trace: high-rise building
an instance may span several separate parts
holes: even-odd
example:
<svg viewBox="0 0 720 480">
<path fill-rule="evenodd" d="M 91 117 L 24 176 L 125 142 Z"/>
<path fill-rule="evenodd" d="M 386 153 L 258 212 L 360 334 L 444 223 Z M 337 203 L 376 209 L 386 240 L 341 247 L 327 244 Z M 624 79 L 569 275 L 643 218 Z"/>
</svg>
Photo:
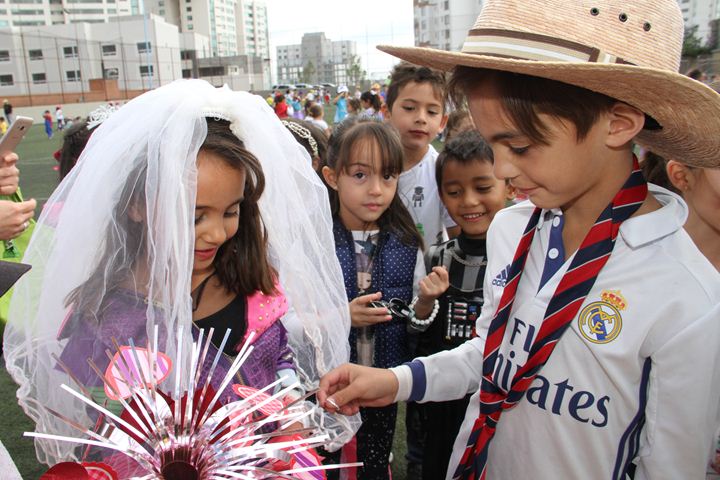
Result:
<svg viewBox="0 0 720 480">
<path fill-rule="evenodd" d="M 300 82 L 316 84 L 321 83 L 347 84 L 352 82 L 349 72 L 351 65 L 359 60 L 356 54 L 356 43 L 352 41 L 330 41 L 323 32 L 304 33 L 300 44 L 277 46 L 277 65 L 278 83 L 296 83 Z"/>
<path fill-rule="evenodd" d="M 482 8 L 485 0 L 413 0 L 415 44 L 420 46 L 446 50 L 459 50 Z"/>
<path fill-rule="evenodd" d="M 708 41 L 712 30 L 711 23 L 720 17 L 720 0 L 677 0 L 682 13 L 686 29 L 697 26 L 697 36 L 704 43 Z"/>
<path fill-rule="evenodd" d="M 7 27 L 19 27 L 66 24 L 71 23 L 101 23 L 106 22 L 118 16 L 142 14 L 140 0 L 68 0 L 64 2 L 52 0 L 16 1 L 9 0 L 0 7 L 0 28 Z"/>
<path fill-rule="evenodd" d="M 269 58 L 269 46 L 266 4 L 260 0 L 146 0 L 146 6 L 149 11 L 165 18 L 167 22 L 177 25 L 181 32 L 190 32 L 206 36 L 210 39 L 211 56 L 227 56 L 246 55 L 257 56 L 263 59 Z"/>
</svg>

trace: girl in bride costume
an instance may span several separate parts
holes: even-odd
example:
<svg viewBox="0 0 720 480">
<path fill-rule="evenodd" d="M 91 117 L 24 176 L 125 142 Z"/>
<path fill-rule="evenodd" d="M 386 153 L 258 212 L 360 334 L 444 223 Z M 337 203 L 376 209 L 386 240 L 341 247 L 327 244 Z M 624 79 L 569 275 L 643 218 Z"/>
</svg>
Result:
<svg viewBox="0 0 720 480">
<path fill-rule="evenodd" d="M 49 408 L 88 428 L 97 420 L 79 401 L 58 387 L 78 381 L 102 399 L 102 382 L 88 366 L 88 357 L 104 372 L 109 363 L 105 351 L 116 352 L 112 340 L 143 346 L 158 333 L 158 350 L 168 355 L 177 370 L 188 366 L 188 353 L 178 359 L 177 344 L 189 345 L 200 329 L 214 327 L 213 344 L 225 354 L 211 382 L 217 388 L 232 359 L 252 331 L 254 350 L 234 381 L 259 389 L 283 376 L 287 385 L 297 376 L 306 390 L 314 389 L 321 375 L 348 359 L 349 318 L 340 269 L 333 251 L 332 226 L 326 192 L 306 155 L 261 97 L 212 86 L 200 80 L 180 80 L 135 98 L 101 125 L 92 136 L 77 165 L 48 201 L 55 207 L 42 214 L 24 260 L 35 268 L 16 288 L 4 343 L 7 368 L 19 386 L 18 402 L 37 425 L 37 431 L 60 434 L 76 433 L 48 412 Z M 66 443 L 37 439 L 37 459 L 49 464 L 81 458 L 83 450 Z M 348 440 L 357 423 L 317 413 L 314 422 L 332 435 L 331 449 Z M 237 399 L 229 387 L 220 397 L 227 402 Z M 230 334 L 223 347 L 223 338 L 229 328 Z M 70 369 L 75 381 L 63 369 Z"/>
</svg>

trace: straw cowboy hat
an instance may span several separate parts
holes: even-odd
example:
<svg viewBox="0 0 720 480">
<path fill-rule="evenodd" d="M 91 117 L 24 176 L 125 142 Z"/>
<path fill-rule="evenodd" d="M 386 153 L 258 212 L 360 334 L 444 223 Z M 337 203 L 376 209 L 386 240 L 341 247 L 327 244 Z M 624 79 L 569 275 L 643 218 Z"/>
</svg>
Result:
<svg viewBox="0 0 720 480">
<path fill-rule="evenodd" d="M 683 19 L 676 0 L 488 0 L 471 30 L 460 53 L 416 47 L 377 46 L 380 50 L 415 64 L 446 70 L 461 66 L 493 69 L 546 78 L 589 89 L 630 104 L 655 119 L 661 128 L 643 130 L 637 137 L 637 142 L 667 158 L 673 158 L 698 167 L 720 167 L 720 95 L 705 85 L 678 73 L 683 39 Z"/>
</svg>

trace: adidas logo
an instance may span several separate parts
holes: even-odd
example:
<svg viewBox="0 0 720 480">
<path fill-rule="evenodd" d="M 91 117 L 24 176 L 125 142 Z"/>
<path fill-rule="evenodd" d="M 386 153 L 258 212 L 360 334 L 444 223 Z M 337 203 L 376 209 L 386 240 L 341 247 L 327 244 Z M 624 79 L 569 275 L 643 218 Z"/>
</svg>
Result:
<svg viewBox="0 0 720 480">
<path fill-rule="evenodd" d="M 510 265 L 509 264 L 492 280 L 492 285 L 496 286 L 503 287 L 505 286 L 507 282 Z"/>
</svg>

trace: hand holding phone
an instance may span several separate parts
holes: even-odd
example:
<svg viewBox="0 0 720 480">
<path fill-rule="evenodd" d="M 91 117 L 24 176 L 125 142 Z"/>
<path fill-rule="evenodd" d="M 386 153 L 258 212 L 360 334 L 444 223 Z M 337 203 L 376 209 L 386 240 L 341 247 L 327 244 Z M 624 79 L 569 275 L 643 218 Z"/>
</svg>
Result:
<svg viewBox="0 0 720 480">
<path fill-rule="evenodd" d="M 14 152 L 22 139 L 33 124 L 33 119 L 29 117 L 17 116 L 14 122 L 10 126 L 5 134 L 0 139 L 0 159 Z"/>
<path fill-rule="evenodd" d="M 17 190 L 19 183 L 19 171 L 15 165 L 18 160 L 18 155 L 14 152 L 18 145 L 33 123 L 33 118 L 18 116 L 4 135 L 0 139 L 0 195 L 12 195 Z"/>
</svg>

